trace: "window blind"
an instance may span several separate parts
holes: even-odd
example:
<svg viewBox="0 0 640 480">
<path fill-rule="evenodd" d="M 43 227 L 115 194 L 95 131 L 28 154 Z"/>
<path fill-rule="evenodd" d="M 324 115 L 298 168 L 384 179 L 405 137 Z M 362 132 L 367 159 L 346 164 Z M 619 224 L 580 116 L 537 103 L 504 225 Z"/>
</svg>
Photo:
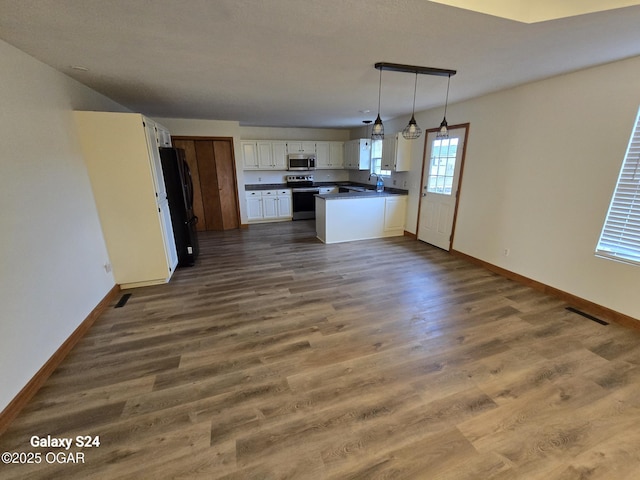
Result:
<svg viewBox="0 0 640 480">
<path fill-rule="evenodd" d="M 640 117 L 640 113 L 636 118 L 635 125 L 620 172 L 613 196 L 596 250 L 597 255 L 615 259 L 626 262 L 640 265 Z"/>
</svg>

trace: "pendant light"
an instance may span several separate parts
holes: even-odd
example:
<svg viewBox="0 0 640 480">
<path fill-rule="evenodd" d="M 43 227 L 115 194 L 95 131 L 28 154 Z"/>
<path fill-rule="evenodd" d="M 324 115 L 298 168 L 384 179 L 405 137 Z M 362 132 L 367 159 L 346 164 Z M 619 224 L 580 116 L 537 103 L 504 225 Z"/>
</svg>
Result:
<svg viewBox="0 0 640 480">
<path fill-rule="evenodd" d="M 384 127 L 380 115 L 380 109 L 381 89 L 381 85 L 382 69 L 380 69 L 379 84 L 379 93 L 378 112 L 377 117 L 373 125 L 371 136 L 372 140 L 384 139 Z"/>
<path fill-rule="evenodd" d="M 368 136 L 368 128 L 369 126 L 372 122 L 372 120 L 363 120 L 362 123 L 365 124 L 365 136 Z"/>
<path fill-rule="evenodd" d="M 440 129 L 437 134 L 435 138 L 449 138 L 448 129 L 448 124 L 446 118 L 446 113 L 447 109 L 448 99 L 450 80 L 451 75 L 449 73 L 448 78 L 447 91 L 446 96 L 444 114 L 443 120 L 440 125 Z"/>
<path fill-rule="evenodd" d="M 417 79 L 418 75 L 416 71 L 414 89 L 413 105 L 412 112 L 412 116 L 407 126 L 403 129 L 402 134 L 404 138 L 410 140 L 420 138 L 422 131 L 416 122 L 414 114 L 415 114 L 415 103 L 417 84 Z"/>
</svg>

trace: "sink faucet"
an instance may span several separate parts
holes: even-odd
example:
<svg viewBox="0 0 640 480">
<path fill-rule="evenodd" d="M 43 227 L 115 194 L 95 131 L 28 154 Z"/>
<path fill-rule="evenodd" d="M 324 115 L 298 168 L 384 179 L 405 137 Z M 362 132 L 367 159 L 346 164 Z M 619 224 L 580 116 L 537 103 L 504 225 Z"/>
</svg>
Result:
<svg viewBox="0 0 640 480">
<path fill-rule="evenodd" d="M 369 176 L 369 180 L 370 182 L 372 176 L 373 176 L 377 177 L 376 188 L 376 192 L 380 192 L 384 191 L 384 180 L 382 176 L 376 173 L 372 172 Z"/>
</svg>

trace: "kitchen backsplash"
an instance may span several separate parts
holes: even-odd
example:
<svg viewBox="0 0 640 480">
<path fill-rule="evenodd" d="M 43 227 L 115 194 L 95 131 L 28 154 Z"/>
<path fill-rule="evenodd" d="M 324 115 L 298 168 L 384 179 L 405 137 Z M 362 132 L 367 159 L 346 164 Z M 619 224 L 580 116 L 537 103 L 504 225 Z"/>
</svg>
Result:
<svg viewBox="0 0 640 480">
<path fill-rule="evenodd" d="M 295 172 L 295 174 L 313 174 L 315 182 L 350 181 L 363 184 L 370 184 L 375 185 L 377 179 L 374 177 L 369 180 L 369 171 L 341 170 L 323 170 L 321 169 L 310 172 Z M 285 176 L 293 173 L 286 171 L 251 171 L 243 170 L 244 178 L 243 184 L 280 184 L 285 183 Z M 385 178 L 385 185 L 388 187 L 393 187 L 410 191 L 419 189 L 420 177 L 411 178 L 410 172 L 393 172 L 390 178 Z"/>
<path fill-rule="evenodd" d="M 339 181 L 349 181 L 349 171 L 345 170 L 316 170 L 312 172 L 299 172 L 277 171 L 250 171 L 244 170 L 244 184 L 272 184 L 285 183 L 285 176 L 293 174 L 312 174 L 316 182 Z"/>
</svg>

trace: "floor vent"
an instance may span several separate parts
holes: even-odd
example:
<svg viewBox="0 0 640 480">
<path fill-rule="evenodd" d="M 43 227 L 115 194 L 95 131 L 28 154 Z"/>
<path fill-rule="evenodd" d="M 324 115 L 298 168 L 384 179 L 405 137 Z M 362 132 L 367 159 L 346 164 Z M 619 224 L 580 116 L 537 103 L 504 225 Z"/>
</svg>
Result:
<svg viewBox="0 0 640 480">
<path fill-rule="evenodd" d="M 131 293 L 128 293 L 123 295 L 115 306 L 114 308 L 120 308 L 124 306 L 132 295 Z"/>
<path fill-rule="evenodd" d="M 572 307 L 566 307 L 566 310 L 570 311 L 574 313 L 578 314 L 595 322 L 602 325 L 609 325 L 609 323 L 579 310 Z"/>
</svg>

